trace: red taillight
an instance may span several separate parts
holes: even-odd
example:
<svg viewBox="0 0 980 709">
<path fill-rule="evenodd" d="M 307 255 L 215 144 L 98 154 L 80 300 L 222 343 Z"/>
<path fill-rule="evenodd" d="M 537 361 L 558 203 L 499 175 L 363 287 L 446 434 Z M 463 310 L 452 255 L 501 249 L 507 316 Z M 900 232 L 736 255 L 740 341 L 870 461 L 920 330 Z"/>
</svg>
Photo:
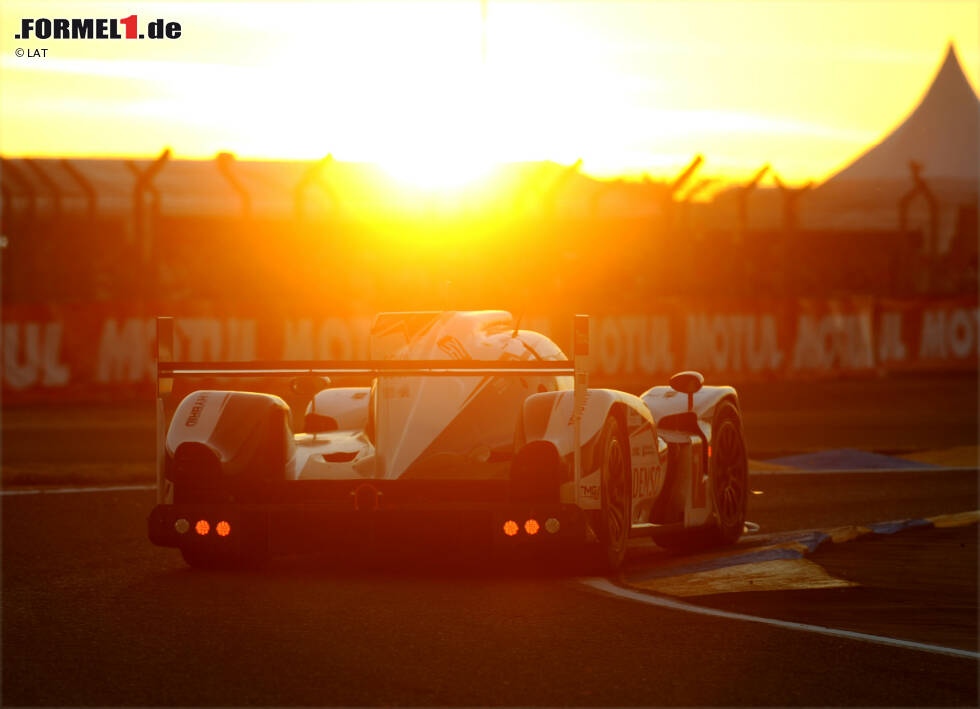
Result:
<svg viewBox="0 0 980 709">
<path fill-rule="evenodd" d="M 225 537 L 229 535 L 231 530 L 230 524 L 226 521 L 220 521 L 215 528 L 216 533 L 221 537 Z"/>
<path fill-rule="evenodd" d="M 195 526 L 195 530 L 198 534 L 203 536 L 208 534 L 210 530 L 210 524 L 205 520 L 199 520 Z"/>
<path fill-rule="evenodd" d="M 528 519 L 524 525 L 524 529 L 527 534 L 532 536 L 538 533 L 540 529 L 539 523 L 534 519 Z"/>
<path fill-rule="evenodd" d="M 504 523 L 503 528 L 503 532 L 508 536 L 514 536 L 518 534 L 519 528 L 518 524 L 513 520 L 509 520 Z"/>
</svg>

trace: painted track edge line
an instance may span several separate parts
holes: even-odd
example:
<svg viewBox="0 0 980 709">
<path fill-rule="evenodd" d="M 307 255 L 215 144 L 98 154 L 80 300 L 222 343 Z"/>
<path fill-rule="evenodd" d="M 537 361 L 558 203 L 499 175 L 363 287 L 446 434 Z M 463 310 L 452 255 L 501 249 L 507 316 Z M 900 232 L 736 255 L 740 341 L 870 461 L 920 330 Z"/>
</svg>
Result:
<svg viewBox="0 0 980 709">
<path fill-rule="evenodd" d="M 686 564 L 682 563 L 671 566 L 651 569 L 623 580 L 628 587 L 635 582 L 670 578 L 675 576 L 693 574 L 781 559 L 800 559 L 814 553 L 826 544 L 846 544 L 867 536 L 888 536 L 908 530 L 968 526 L 980 522 L 980 510 L 969 510 L 963 512 L 944 514 L 926 518 L 910 518 L 858 525 L 792 531 L 778 533 L 773 536 L 759 535 L 762 546 L 748 547 L 741 551 L 736 550 L 729 554 Z M 834 539 L 833 532 L 848 528 L 856 530 L 854 535 L 841 540 Z"/>
<path fill-rule="evenodd" d="M 884 473 L 888 474 L 903 473 L 951 473 L 974 472 L 978 470 L 978 466 L 952 467 L 936 467 L 871 468 L 839 469 L 803 469 L 781 470 L 749 470 L 749 477 L 762 476 L 822 475 L 847 474 L 865 474 Z"/>
<path fill-rule="evenodd" d="M 708 616 L 763 624 L 790 630 L 794 630 L 906 649 L 945 655 L 975 660 L 980 660 L 980 653 L 973 651 L 862 633 L 749 615 L 694 605 L 617 586 L 605 578 L 587 578 L 578 580 L 584 585 L 606 594 L 651 605 Z"/>
<path fill-rule="evenodd" d="M 94 487 L 52 488 L 40 488 L 0 490 L 0 496 L 31 495 L 67 494 L 109 492 L 116 491 L 135 491 L 133 490 L 145 491 L 157 489 L 155 484 L 142 484 L 140 485 L 127 485 Z"/>
</svg>

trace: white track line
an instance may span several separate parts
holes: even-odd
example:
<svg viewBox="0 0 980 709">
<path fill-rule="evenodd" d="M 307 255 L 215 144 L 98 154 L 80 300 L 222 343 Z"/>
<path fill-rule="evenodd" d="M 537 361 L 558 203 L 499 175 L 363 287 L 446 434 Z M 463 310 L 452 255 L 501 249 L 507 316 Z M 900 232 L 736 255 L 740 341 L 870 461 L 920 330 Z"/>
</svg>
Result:
<svg viewBox="0 0 980 709">
<path fill-rule="evenodd" d="M 968 466 L 966 467 L 915 467 L 893 468 L 867 468 L 845 469 L 801 469 L 779 470 L 755 470 L 749 469 L 749 477 L 816 475 L 856 475 L 910 473 L 952 473 L 973 472 L 978 470 L 977 466 Z"/>
<path fill-rule="evenodd" d="M 605 578 L 591 578 L 579 580 L 585 585 L 608 594 L 651 605 L 715 617 L 759 623 L 792 630 L 796 630 L 902 648 L 977 660 L 980 659 L 980 653 L 971 651 L 898 639 L 787 621 L 753 616 L 694 605 L 674 600 L 630 590 L 615 585 Z"/>
<path fill-rule="evenodd" d="M 108 492 L 113 491 L 154 490 L 157 485 L 122 485 L 118 486 L 94 487 L 58 488 L 43 488 L 0 490 L 0 496 L 19 495 L 39 495 L 56 494 L 89 493 Z"/>
</svg>

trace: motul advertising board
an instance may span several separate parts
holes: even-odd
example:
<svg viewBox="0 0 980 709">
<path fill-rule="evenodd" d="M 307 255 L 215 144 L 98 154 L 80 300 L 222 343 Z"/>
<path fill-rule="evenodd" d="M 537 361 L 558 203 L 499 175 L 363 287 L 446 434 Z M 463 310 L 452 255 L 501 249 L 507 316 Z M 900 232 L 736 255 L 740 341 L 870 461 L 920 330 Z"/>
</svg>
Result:
<svg viewBox="0 0 980 709">
<path fill-rule="evenodd" d="M 731 303 L 663 301 L 651 304 L 648 312 L 593 313 L 591 319 L 591 369 L 593 385 L 639 389 L 663 381 L 671 372 L 696 368 L 717 381 L 742 381 L 750 379 L 870 375 L 894 371 L 948 371 L 977 370 L 979 313 L 976 296 L 941 300 L 890 300 L 858 299 Z M 366 359 L 368 335 L 373 315 L 299 315 L 230 313 L 200 305 L 175 304 L 151 305 L 101 303 L 58 306 L 7 306 L 2 314 L 3 403 L 150 397 L 153 390 L 156 314 L 176 315 L 176 359 L 206 360 Z M 525 315 L 520 327 L 542 331 L 569 351 L 572 313 L 564 315 Z"/>
</svg>

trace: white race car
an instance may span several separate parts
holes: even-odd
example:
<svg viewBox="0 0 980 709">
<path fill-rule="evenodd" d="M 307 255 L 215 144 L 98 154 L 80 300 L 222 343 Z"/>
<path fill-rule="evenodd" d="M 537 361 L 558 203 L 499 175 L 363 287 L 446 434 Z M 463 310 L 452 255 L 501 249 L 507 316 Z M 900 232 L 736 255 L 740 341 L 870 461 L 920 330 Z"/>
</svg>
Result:
<svg viewBox="0 0 980 709">
<path fill-rule="evenodd" d="M 573 361 L 543 334 L 519 329 L 504 311 L 380 313 L 371 329 L 370 360 L 353 362 L 233 362 L 220 364 L 173 361 L 173 320 L 158 319 L 158 501 L 149 518 L 149 537 L 154 544 L 179 548 L 189 565 L 209 567 L 253 561 L 272 554 L 322 549 L 352 540 L 454 539 L 544 550 L 568 543 L 592 549 L 610 570 L 621 566 L 630 537 L 649 536 L 669 548 L 694 549 L 735 543 L 744 529 L 747 495 L 747 464 L 737 392 L 728 386 L 704 386 L 699 372 L 683 372 L 638 396 L 614 390 L 588 388 L 582 358 L 588 354 L 588 317 L 575 316 Z M 307 394 L 302 434 L 292 431 L 290 407 L 277 395 L 236 391 L 193 390 L 175 408 L 167 405 L 176 378 L 291 376 L 293 389 Z M 371 376 L 371 387 L 329 387 L 325 376 Z"/>
</svg>

